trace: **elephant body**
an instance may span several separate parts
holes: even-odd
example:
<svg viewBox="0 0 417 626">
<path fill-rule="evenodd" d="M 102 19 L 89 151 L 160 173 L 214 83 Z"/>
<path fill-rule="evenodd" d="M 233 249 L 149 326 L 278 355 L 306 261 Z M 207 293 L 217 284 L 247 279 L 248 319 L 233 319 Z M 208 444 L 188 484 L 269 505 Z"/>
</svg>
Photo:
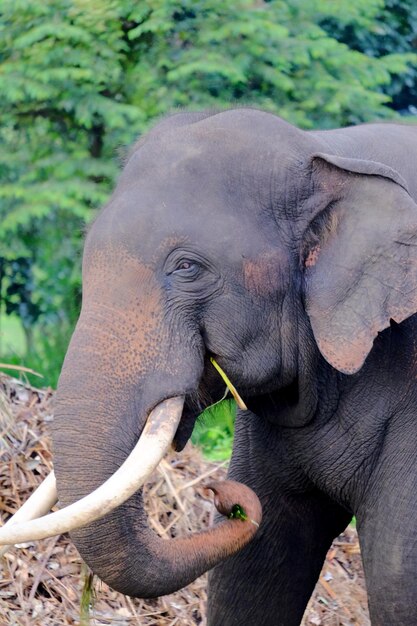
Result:
<svg viewBox="0 0 417 626">
<path fill-rule="evenodd" d="M 217 113 L 180 113 L 161 122 L 134 147 L 113 195 L 88 233 L 84 257 L 83 309 L 65 361 L 59 385 L 54 433 L 55 465 L 61 503 L 68 504 L 92 490 L 117 469 L 141 434 L 147 413 L 163 399 L 182 394 L 187 400 L 175 441 L 178 451 L 186 444 L 200 410 L 221 397 L 224 389 L 209 360 L 214 355 L 249 407 L 238 412 L 229 477 L 252 488 L 262 502 L 263 520 L 254 539 L 234 555 L 222 548 L 216 560 L 203 555 L 192 535 L 180 550 L 157 542 L 147 523 L 139 492 L 113 513 L 73 533 L 75 544 L 95 572 L 113 587 L 131 595 L 148 597 L 170 592 L 210 567 L 209 626 L 255 625 L 298 626 L 319 574 L 328 547 L 355 514 L 363 557 L 373 626 L 410 626 L 417 623 L 417 407 L 417 128 L 399 124 L 373 124 L 327 131 L 303 132 L 271 114 L 245 108 Z"/>
<path fill-rule="evenodd" d="M 415 382 L 410 383 L 416 368 L 415 351 L 411 338 L 417 334 L 416 316 L 382 333 L 362 371 L 343 383 L 326 368 L 319 374 L 318 391 L 323 407 L 309 423 L 300 427 L 272 423 L 249 412 L 238 412 L 233 455 L 229 471 L 231 477 L 248 485 L 256 492 L 263 505 L 263 523 L 253 542 L 236 555 L 215 568 L 210 575 L 209 625 L 238 623 L 298 626 L 332 541 L 346 526 L 355 513 L 364 565 L 372 625 L 409 625 L 417 623 L 416 588 L 417 553 L 415 548 L 417 493 L 415 461 L 417 442 L 415 419 Z M 368 385 L 378 371 L 378 381 Z"/>
</svg>

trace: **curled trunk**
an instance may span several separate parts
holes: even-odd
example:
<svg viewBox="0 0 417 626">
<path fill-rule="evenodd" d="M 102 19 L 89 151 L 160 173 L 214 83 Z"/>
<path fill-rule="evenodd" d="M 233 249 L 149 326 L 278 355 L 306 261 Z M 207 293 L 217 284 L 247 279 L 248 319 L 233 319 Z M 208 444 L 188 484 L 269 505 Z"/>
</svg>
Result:
<svg viewBox="0 0 417 626">
<path fill-rule="evenodd" d="M 197 387 L 202 369 L 201 353 L 186 346 L 181 357 L 171 346 L 166 360 L 160 361 L 143 375 L 144 367 L 136 352 L 132 358 L 141 374 L 136 377 L 123 364 L 121 355 L 116 353 L 117 346 L 127 352 L 123 340 L 112 338 L 111 349 L 102 349 L 108 332 L 97 328 L 96 321 L 84 316 L 80 321 L 68 352 L 59 384 L 54 423 L 54 462 L 60 505 L 66 506 L 86 495 L 103 483 L 118 469 L 136 444 L 149 412 L 162 400 L 183 394 Z M 116 590 L 136 597 L 156 597 L 179 589 L 245 545 L 256 533 L 261 517 L 261 507 L 255 494 L 246 486 L 227 481 L 212 485 L 216 504 L 221 513 L 228 516 L 236 504 L 241 505 L 248 519 L 227 519 L 208 531 L 169 541 L 160 539 L 149 527 L 143 507 L 141 492 L 137 492 L 118 508 L 95 522 L 72 532 L 72 537 L 82 556 L 96 574 Z M 174 362 L 195 365 L 187 368 L 188 378 L 183 373 L 181 383 Z"/>
<path fill-rule="evenodd" d="M 83 557 L 97 575 L 116 590 L 134 597 L 151 598 L 171 593 L 185 586 L 209 569 L 239 550 L 252 539 L 258 528 L 261 520 L 261 506 L 255 494 L 248 488 L 231 480 L 210 485 L 216 492 L 217 505 L 223 513 L 229 515 L 238 501 L 247 515 L 247 519 L 226 519 L 210 530 L 181 538 L 166 540 L 159 538 L 148 526 L 146 517 L 140 498 L 129 504 L 120 517 L 121 512 L 115 512 L 116 519 L 104 518 L 85 529 L 81 529 L 73 533 L 74 540 Z"/>
</svg>

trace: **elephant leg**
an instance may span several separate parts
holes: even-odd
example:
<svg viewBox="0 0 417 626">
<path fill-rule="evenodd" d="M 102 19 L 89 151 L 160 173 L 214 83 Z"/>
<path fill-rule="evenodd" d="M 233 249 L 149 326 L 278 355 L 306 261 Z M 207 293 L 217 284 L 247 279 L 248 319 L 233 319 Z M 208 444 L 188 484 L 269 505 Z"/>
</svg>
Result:
<svg viewBox="0 0 417 626">
<path fill-rule="evenodd" d="M 416 437 L 409 437 L 405 432 L 401 439 L 401 452 L 384 450 L 387 460 L 374 471 L 371 482 L 357 514 L 358 531 L 361 547 L 367 586 L 370 613 L 373 626 L 409 626 L 417 624 L 417 469 L 415 461 Z"/>
<path fill-rule="evenodd" d="M 351 515 L 305 481 L 285 457 L 285 450 L 280 448 L 279 437 L 271 425 L 265 424 L 254 416 L 244 413 L 237 422 L 233 457 L 229 473 L 231 477 L 252 487 L 262 502 L 263 516 L 261 527 L 253 541 L 236 555 L 213 569 L 209 578 L 208 626 L 227 626 L 249 624 L 256 626 L 299 626 L 304 611 L 316 583 L 327 551 L 333 538 L 339 534 L 350 521 Z M 274 474 L 270 468 L 279 469 Z"/>
</svg>

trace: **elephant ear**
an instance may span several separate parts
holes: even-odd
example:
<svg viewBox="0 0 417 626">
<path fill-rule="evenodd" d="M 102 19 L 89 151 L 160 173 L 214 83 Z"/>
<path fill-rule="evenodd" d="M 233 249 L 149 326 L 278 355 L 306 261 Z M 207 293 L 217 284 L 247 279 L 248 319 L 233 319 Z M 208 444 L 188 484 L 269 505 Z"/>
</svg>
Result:
<svg viewBox="0 0 417 626">
<path fill-rule="evenodd" d="M 417 312 L 417 206 L 407 190 L 406 183 L 397 171 L 381 163 L 346 158 L 318 153 L 312 158 L 312 171 L 314 192 L 307 208 L 311 217 L 303 239 L 303 256 L 305 305 L 319 349 L 328 362 L 340 371 L 349 374 L 357 372 L 362 366 L 378 333 L 389 326 L 391 319 L 398 323 Z"/>
</svg>

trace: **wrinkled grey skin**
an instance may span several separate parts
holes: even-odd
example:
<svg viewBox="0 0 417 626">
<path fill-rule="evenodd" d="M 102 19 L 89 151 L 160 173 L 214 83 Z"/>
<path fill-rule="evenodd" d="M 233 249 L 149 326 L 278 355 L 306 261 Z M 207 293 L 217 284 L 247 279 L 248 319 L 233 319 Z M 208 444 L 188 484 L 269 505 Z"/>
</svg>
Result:
<svg viewBox="0 0 417 626">
<path fill-rule="evenodd" d="M 355 514 L 362 548 L 373 625 L 408 626 L 417 623 L 417 421 L 417 349 L 416 332 L 417 290 L 417 129 L 393 124 L 379 124 L 322 132 L 302 132 L 269 113 L 243 109 L 219 113 L 179 114 L 160 123 L 133 150 L 111 200 L 98 217 L 87 238 L 84 259 L 83 311 L 68 352 L 59 385 L 54 435 L 55 465 L 61 503 L 72 502 L 101 483 L 118 467 L 135 444 L 149 410 L 164 398 L 183 393 L 188 399 L 176 440 L 180 449 L 188 439 L 199 409 L 222 396 L 223 389 L 208 360 L 213 353 L 247 403 L 249 410 L 238 414 L 230 477 L 251 486 L 263 504 L 263 523 L 253 542 L 236 555 L 217 566 L 210 574 L 209 625 L 298 626 L 330 543 Z M 94 571 L 116 589 L 138 596 L 160 595 L 186 583 L 187 558 L 174 558 L 154 546 L 138 494 L 112 514 L 72 535 L 77 546 Z"/>
</svg>

